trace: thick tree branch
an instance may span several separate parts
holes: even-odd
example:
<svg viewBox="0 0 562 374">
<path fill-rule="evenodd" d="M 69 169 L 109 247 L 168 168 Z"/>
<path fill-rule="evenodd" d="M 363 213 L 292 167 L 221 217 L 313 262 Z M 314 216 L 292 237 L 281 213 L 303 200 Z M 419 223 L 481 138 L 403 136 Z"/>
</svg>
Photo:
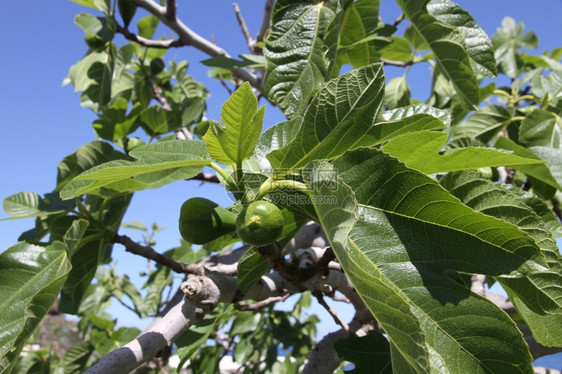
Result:
<svg viewBox="0 0 562 374">
<path fill-rule="evenodd" d="M 161 319 L 131 342 L 101 358 L 99 362 L 88 370 L 86 374 L 112 374 L 129 373 L 145 362 L 160 355 L 184 332 L 192 325 L 200 320 L 204 314 L 212 310 L 216 305 L 219 298 L 220 292 L 216 284 L 208 277 L 201 275 L 194 275 L 182 284 L 182 289 L 186 291 L 187 296 L 169 310 L 165 317 Z"/>
<path fill-rule="evenodd" d="M 166 17 L 170 20 L 175 20 L 176 18 L 176 1 L 174 0 L 167 0 L 166 5 Z"/>
<path fill-rule="evenodd" d="M 177 18 L 171 19 L 167 18 L 167 9 L 152 0 L 132 0 L 136 5 L 146 10 L 156 17 L 178 35 L 179 39 L 186 45 L 189 45 L 213 57 L 220 56 L 230 57 L 230 55 L 223 49 L 214 44 L 210 41 L 202 37 L 193 31 Z M 257 90 L 264 95 L 263 81 L 258 76 L 242 69 L 235 69 L 231 72 L 236 78 L 248 82 Z"/>
</svg>

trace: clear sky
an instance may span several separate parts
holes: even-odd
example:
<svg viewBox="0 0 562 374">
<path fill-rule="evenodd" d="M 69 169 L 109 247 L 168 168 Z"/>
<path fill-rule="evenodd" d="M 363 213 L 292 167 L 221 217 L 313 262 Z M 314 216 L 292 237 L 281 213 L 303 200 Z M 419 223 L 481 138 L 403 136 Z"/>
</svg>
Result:
<svg viewBox="0 0 562 374">
<path fill-rule="evenodd" d="M 0 66 L 0 167 L 2 178 L 0 185 L 0 199 L 25 190 L 43 194 L 54 190 L 57 162 L 84 144 L 95 139 L 91 124 L 96 117 L 91 111 L 80 107 L 79 97 L 70 86 L 60 87 L 69 67 L 81 58 L 87 49 L 83 39 L 83 33 L 74 23 L 75 14 L 89 10 L 67 0 L 49 1 L 32 0 L 28 1 L 5 1 L 0 14 L 0 33 L 3 37 L 3 57 Z M 560 18 L 562 14 L 562 0 L 463 0 L 456 2 L 471 13 L 481 27 L 491 36 L 500 25 L 503 18 L 509 16 L 524 23 L 527 30 L 535 30 L 540 42 L 538 51 L 551 50 L 562 45 Z M 138 220 L 148 225 L 154 222 L 168 228 L 156 236 L 156 249 L 162 252 L 177 245 L 179 238 L 177 220 L 181 203 L 191 196 L 207 196 L 223 205 L 229 205 L 229 200 L 220 187 L 208 185 L 200 186 L 194 182 L 177 182 L 159 190 L 136 193 L 124 221 Z M 178 2 L 178 15 L 194 31 L 207 38 L 215 37 L 217 43 L 234 56 L 247 52 L 245 41 L 236 23 L 231 1 L 220 0 L 206 1 L 185 0 Z M 220 107 L 228 95 L 221 85 L 207 76 L 205 67 L 198 63 L 208 56 L 188 47 L 169 52 L 179 60 L 187 59 L 190 63 L 189 73 L 208 87 L 213 96 L 208 101 L 208 118 L 220 119 Z M 0 221 L 0 252 L 16 243 L 20 233 L 34 226 L 34 219 Z M 411 70 L 408 76 L 414 97 L 424 100 L 429 91 L 428 65 Z M 264 1 L 237 0 L 252 33 L 258 32 Z M 121 254 L 123 249 L 116 245 L 114 252 L 123 272 L 132 269 L 136 272 L 147 269 L 145 261 L 129 254 Z M 381 17 L 390 24 L 401 13 L 394 0 L 381 0 Z M 283 119 L 276 108 L 267 107 L 265 122 L 269 127 Z M 171 35 L 167 30 L 161 29 L 156 35 Z M 122 231 L 138 239 L 138 233 Z M 140 9 L 137 14 L 147 15 Z M 2 211 L 0 218 L 8 216 Z M 424 77 L 415 78 L 418 73 Z"/>
</svg>

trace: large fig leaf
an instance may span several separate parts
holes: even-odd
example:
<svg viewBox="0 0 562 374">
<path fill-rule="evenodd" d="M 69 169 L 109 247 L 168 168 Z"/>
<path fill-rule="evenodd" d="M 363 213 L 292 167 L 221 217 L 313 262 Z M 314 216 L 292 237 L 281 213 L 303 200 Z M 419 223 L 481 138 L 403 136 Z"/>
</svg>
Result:
<svg viewBox="0 0 562 374">
<path fill-rule="evenodd" d="M 330 184 L 326 182 L 334 179 L 325 163 L 318 165 L 310 175 L 317 179 L 307 182 L 315 197 L 323 196 L 322 203 L 315 205 L 321 223 L 340 262 L 356 289 L 387 333 L 393 346 L 393 355 L 399 355 L 402 359 L 393 358 L 393 364 L 402 363 L 401 367 L 419 373 L 446 373 L 529 372 L 531 368 L 531 357 L 519 331 L 511 319 L 488 300 L 472 293 L 456 271 L 474 267 L 482 270 L 511 271 L 514 267 L 506 258 L 531 257 L 541 259 L 540 252 L 533 242 L 515 227 L 473 211 L 465 207 L 429 178 L 405 167 L 385 154 L 373 149 L 358 149 L 333 162 L 341 179 Z M 496 230 L 516 235 L 515 248 L 499 248 L 500 239 Z M 497 269 L 495 262 L 477 252 L 501 258 L 504 270 Z"/>
</svg>

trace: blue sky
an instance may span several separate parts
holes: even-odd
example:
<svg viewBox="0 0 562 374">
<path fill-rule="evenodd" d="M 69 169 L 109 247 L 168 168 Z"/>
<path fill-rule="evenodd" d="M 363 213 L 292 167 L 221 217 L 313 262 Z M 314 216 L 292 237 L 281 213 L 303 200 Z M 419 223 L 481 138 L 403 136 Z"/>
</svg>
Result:
<svg viewBox="0 0 562 374">
<path fill-rule="evenodd" d="M 0 139 L 0 168 L 2 175 L 0 186 L 0 199 L 21 191 L 50 192 L 55 187 L 56 168 L 59 161 L 82 145 L 95 139 L 91 124 L 95 117 L 91 111 L 80 107 L 79 98 L 70 86 L 60 87 L 69 67 L 81 58 L 86 50 L 82 32 L 73 22 L 76 14 L 89 10 L 67 0 L 51 1 L 6 1 L 0 14 L 0 34 L 4 36 L 4 51 L 0 67 L 0 125 L 3 133 Z M 520 0 L 464 0 L 456 2 L 470 12 L 482 28 L 491 36 L 500 25 L 503 18 L 509 16 L 524 23 L 527 30 L 535 30 L 540 42 L 538 52 L 562 46 L 560 30 L 560 16 L 562 12 L 562 0 L 544 0 L 532 2 Z M 193 182 L 177 182 L 158 190 L 137 193 L 125 218 L 125 223 L 135 219 L 149 225 L 155 222 L 168 229 L 156 235 L 157 250 L 164 251 L 177 245 L 179 237 L 177 220 L 181 203 L 189 197 L 206 196 L 223 205 L 229 205 L 229 199 L 219 186 L 203 185 Z M 213 35 L 218 44 L 234 56 L 247 51 L 244 39 L 236 23 L 231 1 L 220 0 L 208 1 L 186 0 L 178 3 L 178 14 L 189 27 L 207 39 Z M 213 95 L 208 101 L 208 117 L 216 119 L 220 118 L 220 109 L 228 94 L 217 82 L 207 77 L 206 68 L 197 62 L 208 57 L 190 47 L 169 52 L 179 60 L 187 59 L 190 63 L 189 73 L 207 86 Z M 0 221 L 0 252 L 16 243 L 19 234 L 35 225 L 33 219 Z M 414 97 L 424 100 L 429 90 L 428 66 L 424 65 L 411 71 L 408 76 Z M 238 0 L 251 32 L 255 34 L 259 27 L 264 1 Z M 121 272 L 132 270 L 136 272 L 146 270 L 146 262 L 122 251 L 118 246 L 114 251 Z M 390 24 L 400 13 L 395 1 L 383 0 L 381 6 L 381 17 Z M 283 119 L 276 108 L 267 107 L 265 118 L 266 125 L 273 125 Z M 163 29 L 156 36 L 170 33 Z M 139 234 L 123 231 L 135 238 Z M 326 328 L 332 325 L 328 317 Z M 0 218 L 8 216 L 2 211 Z"/>
</svg>

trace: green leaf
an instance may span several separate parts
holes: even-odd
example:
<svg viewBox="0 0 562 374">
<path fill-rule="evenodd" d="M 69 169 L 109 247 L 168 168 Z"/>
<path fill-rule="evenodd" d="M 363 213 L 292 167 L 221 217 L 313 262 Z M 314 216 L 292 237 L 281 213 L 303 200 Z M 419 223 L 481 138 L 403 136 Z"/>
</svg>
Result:
<svg viewBox="0 0 562 374">
<path fill-rule="evenodd" d="M 217 318 L 220 314 L 216 311 L 210 313 L 206 313 L 203 318 L 183 334 L 174 342 L 178 346 L 176 353 L 180 359 L 180 363 L 177 369 L 182 368 L 186 361 L 193 357 L 199 350 L 202 344 L 204 344 L 211 333 L 214 330 Z"/>
<path fill-rule="evenodd" d="M 467 108 L 473 108 L 477 107 L 480 101 L 479 96 L 479 87 L 475 76 L 472 71 L 471 63 L 464 42 L 465 37 L 459 29 L 448 24 L 429 14 L 425 6 L 428 1 L 408 0 L 396 0 L 417 31 L 429 45 L 434 54 L 438 64 L 442 68 L 443 72 L 452 83 Z"/>
<path fill-rule="evenodd" d="M 318 92 L 306 111 L 302 125 L 294 140 L 288 145 L 271 153 L 267 157 L 273 167 L 277 169 L 298 169 L 303 167 L 310 161 L 337 157 L 349 149 L 365 145 L 372 145 L 376 140 L 375 121 L 380 114 L 382 104 L 384 87 L 384 77 L 381 64 L 375 64 L 360 69 L 356 69 L 326 83 Z M 341 97 L 347 98 L 342 102 Z"/>
<path fill-rule="evenodd" d="M 414 56 L 410 42 L 406 39 L 398 36 L 394 36 L 392 43 L 385 47 L 380 51 L 381 57 L 387 60 L 393 61 L 406 62 L 412 61 L 414 58 Z"/>
<path fill-rule="evenodd" d="M 141 109 L 140 103 L 135 103 L 128 114 L 129 104 L 127 99 L 120 97 L 107 107 L 103 108 L 102 112 L 98 119 L 93 122 L 92 126 L 99 137 L 113 142 L 120 139 L 123 139 L 138 128 L 138 124 L 137 120 Z"/>
<path fill-rule="evenodd" d="M 126 155 L 113 149 L 113 148 L 110 144 L 100 141 L 93 141 L 82 146 L 76 150 L 76 152 L 67 156 L 58 164 L 57 183 L 57 192 L 61 189 L 76 176 L 85 171 L 93 167 L 112 160 L 123 159 L 127 158 Z"/>
<path fill-rule="evenodd" d="M 142 297 L 139 291 L 133 283 L 132 283 L 126 274 L 118 279 L 115 285 L 115 291 L 121 294 L 115 297 L 123 302 L 123 298 L 122 295 L 126 295 L 133 303 L 134 310 L 139 317 L 143 318 L 149 316 L 145 309 L 145 305 L 143 301 Z"/>
<path fill-rule="evenodd" d="M 502 72 L 512 78 L 516 78 L 520 73 L 523 68 L 523 64 L 518 54 L 519 49 L 523 48 L 532 49 L 537 48 L 538 44 L 538 39 L 533 31 L 523 34 L 524 24 L 520 23 L 516 24 L 514 20 L 509 17 L 505 17 L 502 22 L 502 27 L 498 29 L 496 34 L 492 38 L 492 42 L 495 52 L 495 59 L 500 65 Z"/>
<path fill-rule="evenodd" d="M 150 315 L 158 312 L 163 302 L 163 292 L 166 287 L 172 284 L 172 280 L 170 268 L 162 266 L 150 274 L 146 282 L 143 287 L 146 291 L 146 295 L 143 304 L 144 312 Z M 169 256 L 169 253 L 165 254 Z"/>
<path fill-rule="evenodd" d="M 555 180 L 557 182 L 558 186 L 562 186 L 562 149 L 558 149 L 550 147 L 542 146 L 534 146 L 527 149 L 543 160 L 547 162 L 548 169 Z M 559 190 L 562 190 L 562 188 L 558 187 Z"/>
<path fill-rule="evenodd" d="M 451 114 L 449 111 L 436 108 L 426 104 L 416 104 L 412 105 L 387 111 L 383 114 L 383 118 L 388 121 L 393 121 L 401 119 L 405 119 L 413 116 L 417 114 L 426 114 L 439 119 L 442 123 L 446 125 L 450 125 L 451 121 Z"/>
<path fill-rule="evenodd" d="M 36 327 L 52 306 L 70 269 L 66 248 L 61 242 L 55 242 L 46 248 L 21 242 L 0 253 L 0 313 L 2 321 L 2 334 L 0 334 L 0 371 L 3 372 L 13 365 L 19 354 Z"/>
<path fill-rule="evenodd" d="M 434 366 L 436 371 L 442 372 L 444 366 L 450 373 L 481 372 L 526 372 L 531 369 L 531 359 L 527 347 L 514 323 L 500 310 L 488 300 L 472 294 L 456 272 L 507 274 L 522 272 L 529 274 L 529 261 L 545 264 L 544 259 L 532 239 L 512 225 L 474 211 L 463 205 L 427 176 L 407 168 L 395 160 L 375 149 L 358 149 L 336 160 L 334 164 L 343 182 L 352 189 L 359 204 L 359 219 L 349 232 L 349 239 L 341 249 L 335 249 L 342 236 L 331 232 L 332 225 L 324 227 L 343 267 L 375 316 L 396 346 L 409 362 L 423 372 L 430 372 L 429 368 L 420 367 L 421 361 Z M 406 331 L 416 332 L 416 343 L 424 347 L 428 358 L 423 361 L 405 350 L 404 341 L 393 337 L 397 333 L 388 329 L 385 323 L 393 323 L 379 318 L 381 306 L 376 300 L 379 296 L 373 285 L 382 281 L 395 295 L 391 300 L 398 299 L 410 306 L 409 311 L 418 325 Z M 319 217 L 335 217 L 338 210 L 333 206 L 318 205 Z M 349 227 L 348 221 L 340 221 L 339 226 Z"/>
<path fill-rule="evenodd" d="M 85 95 L 93 102 L 103 106 L 109 102 L 111 98 L 111 91 L 114 63 L 113 54 L 106 54 L 106 58 L 102 62 L 98 61 L 94 62 L 89 68 L 87 72 L 88 77 L 92 80 L 91 83 L 83 93 Z"/>
<path fill-rule="evenodd" d="M 221 55 L 200 61 L 205 66 L 222 68 L 231 70 L 232 69 L 258 68 L 262 68 L 266 66 L 266 61 L 263 56 L 249 55 L 240 55 L 241 60 L 238 60 Z"/>
<path fill-rule="evenodd" d="M 243 294 L 247 293 L 252 286 L 270 269 L 269 261 L 259 253 L 256 247 L 250 247 L 239 260 L 238 271 L 239 274 L 237 279 L 239 288 Z"/>
<path fill-rule="evenodd" d="M 73 2 L 80 5 L 91 8 L 96 9 L 97 9 L 95 4 L 94 4 L 93 0 L 70 0 Z"/>
<path fill-rule="evenodd" d="M 259 139 L 263 126 L 263 119 L 265 111 L 265 105 L 258 109 L 258 102 L 248 82 L 246 82 L 226 101 L 222 108 L 221 115 L 221 120 L 225 124 L 225 128 L 215 121 L 212 121 L 208 131 L 203 138 L 208 148 L 210 156 L 221 164 L 239 164 L 244 160 L 248 159 L 253 152 Z"/>
<path fill-rule="evenodd" d="M 159 19 L 152 15 L 150 15 L 140 19 L 137 23 L 138 30 L 138 34 L 143 37 L 151 40 L 153 36 L 159 23 Z"/>
<path fill-rule="evenodd" d="M 455 149 L 445 155 L 439 153 L 447 141 L 448 135 L 442 132 L 426 131 L 419 131 L 401 135 L 392 139 L 381 148 L 384 152 L 399 159 L 409 167 L 427 174 L 449 171 L 476 169 L 482 167 L 507 165 L 536 164 L 542 163 L 534 158 L 526 158 L 492 148 L 478 147 L 468 147 Z"/>
<path fill-rule="evenodd" d="M 355 68 L 366 66 L 379 61 L 381 44 L 388 44 L 391 40 L 386 34 L 379 35 L 381 29 L 382 23 L 379 17 L 379 8 L 380 0 L 358 0 L 348 5 L 345 10 L 341 23 L 339 37 L 338 54 L 337 58 L 340 65 L 347 63 L 351 64 Z"/>
<path fill-rule="evenodd" d="M 487 35 L 477 24 L 473 18 L 468 12 L 449 0 L 430 0 L 427 6 L 427 12 L 440 20 L 455 27 L 462 32 L 467 51 L 474 70 L 486 77 L 494 77 L 497 73 L 496 63 L 493 50 L 492 45 Z"/>
<path fill-rule="evenodd" d="M 266 155 L 276 149 L 282 148 L 290 143 L 296 136 L 304 119 L 299 116 L 291 120 L 282 122 L 275 125 L 263 132 L 259 139 L 255 149 L 256 159 L 262 173 L 269 175 L 272 175 L 271 166 L 266 157 Z"/>
<path fill-rule="evenodd" d="M 525 165 L 521 164 L 515 165 L 511 165 L 512 168 L 523 172 L 529 176 L 534 178 L 548 185 L 557 189 L 562 189 L 560 185 L 562 182 L 562 172 L 556 163 L 556 157 L 549 158 L 549 156 L 554 156 L 557 152 L 542 152 L 539 156 L 536 152 L 540 152 L 546 147 L 535 147 L 534 151 L 521 146 L 506 137 L 502 136 L 496 140 L 495 145 L 494 143 L 495 148 L 508 150 L 513 152 L 515 155 L 527 158 L 547 161 L 549 164 L 545 164 Z M 554 176 L 550 168 L 555 169 L 552 171 L 558 174 Z"/>
<path fill-rule="evenodd" d="M 535 276 L 547 280 L 541 287 L 542 291 L 560 299 L 562 292 L 562 283 L 561 279 L 562 261 L 558 248 L 543 220 L 533 212 L 528 203 L 530 196 L 523 195 L 519 190 L 498 184 L 482 179 L 474 172 L 470 172 L 449 174 L 440 180 L 441 184 L 464 203 L 476 210 L 500 218 L 517 225 L 526 232 L 538 243 L 546 257 L 550 270 Z M 546 314 L 537 309 L 536 305 L 530 307 L 525 304 L 515 290 L 511 290 L 508 283 L 507 288 L 510 299 L 531 330 L 535 339 L 540 343 L 546 346 L 562 346 L 562 337 L 558 334 L 554 333 L 562 323 L 562 314 Z M 535 304 L 544 305 L 540 295 L 537 295 Z M 544 283 L 538 279 L 537 284 Z M 502 278 L 498 279 L 502 282 Z"/>
<path fill-rule="evenodd" d="M 378 268 L 370 266 L 361 253 L 354 247 L 350 247 L 348 236 L 351 229 L 358 218 L 357 203 L 350 188 L 340 180 L 332 167 L 324 162 L 318 162 L 310 165 L 313 172 L 308 174 L 315 179 L 310 179 L 306 182 L 313 196 L 328 197 L 336 197 L 328 200 L 333 204 L 319 204 L 315 205 L 320 222 L 340 263 L 351 280 L 354 286 L 392 341 L 400 348 L 402 355 L 416 367 L 419 372 L 429 372 L 428 351 L 423 343 L 425 338 L 419 321 L 412 311 L 410 306 L 400 295 L 400 290 L 389 283 Z"/>
<path fill-rule="evenodd" d="M 62 201 L 56 194 L 50 193 L 45 195 L 45 198 L 41 198 L 36 192 L 21 192 L 4 198 L 3 205 L 4 211 L 12 216 L 1 220 L 3 220 L 45 216 L 54 215 L 72 210 L 75 206 L 74 201 L 66 202 Z"/>
<path fill-rule="evenodd" d="M 552 101 L 559 102 L 562 98 L 562 68 L 559 68 L 555 70 L 553 69 L 546 77 L 541 74 L 537 74 L 532 80 L 532 84 L 531 86 L 533 94 L 542 100 L 548 97 Z"/>
<path fill-rule="evenodd" d="M 79 242 L 85 234 L 87 229 L 89 225 L 89 221 L 82 219 L 78 219 L 73 221 L 71 225 L 66 232 L 63 238 L 64 243 L 68 250 L 69 256 L 72 256 L 74 252 L 79 245 Z"/>
<path fill-rule="evenodd" d="M 562 133 L 561 129 L 562 125 L 562 119 L 550 112 L 540 109 L 535 109 L 529 113 L 521 123 L 519 130 L 519 141 L 528 147 L 541 146 L 560 149 L 562 145 L 561 140 Z"/>
<path fill-rule="evenodd" d="M 494 137 L 504 128 L 511 123 L 511 120 L 514 114 L 514 109 L 498 105 L 489 105 L 479 109 L 469 117 L 462 123 L 451 127 L 449 133 L 455 137 L 469 137 L 478 139 L 484 143 L 488 143 Z"/>
<path fill-rule="evenodd" d="M 205 145 L 202 141 L 190 140 L 174 140 L 145 145 L 137 148 L 130 152 L 130 156 L 134 157 L 136 161 L 127 161 L 123 160 L 111 161 L 94 167 L 82 173 L 64 187 L 61 191 L 61 198 L 67 199 L 87 193 L 91 193 L 102 187 L 113 189 L 119 192 L 128 192 L 160 185 L 159 178 L 152 178 L 156 175 L 148 173 L 162 172 L 185 167 L 190 167 L 187 173 L 172 174 L 165 182 L 169 183 L 174 180 L 183 179 L 189 175 L 194 176 L 200 171 L 201 167 L 210 164 L 210 160 Z M 145 181 L 140 180 L 144 175 Z"/>
<path fill-rule="evenodd" d="M 75 23 L 84 31 L 86 39 L 89 45 L 92 41 L 101 45 L 105 44 L 107 42 L 112 40 L 114 36 L 114 32 L 109 26 L 107 22 L 108 19 L 105 17 L 97 17 L 91 14 L 85 13 L 79 13 L 75 18 Z"/>
<path fill-rule="evenodd" d="M 387 85 L 385 89 L 384 98 L 384 105 L 386 109 L 393 109 L 406 106 L 410 104 L 410 89 L 408 84 L 404 76 L 392 79 Z"/>
<path fill-rule="evenodd" d="M 547 266 L 547 261 L 532 238 L 513 225 L 477 212 L 463 205 L 428 176 L 407 168 L 398 161 L 375 149 L 360 149 L 346 155 L 334 162 L 343 181 L 353 188 L 357 202 L 377 208 L 384 212 L 393 225 L 410 225 L 410 231 L 413 235 L 419 224 L 421 238 L 415 240 L 420 246 L 436 244 L 434 240 L 456 240 L 456 246 L 448 247 L 444 244 L 439 244 L 439 250 L 433 247 L 427 249 L 431 253 L 415 252 L 415 256 L 422 256 L 434 266 L 449 268 L 464 272 L 485 274 L 497 276 L 509 274 L 512 279 L 526 279 Z M 437 239 L 425 238 L 425 235 L 437 237 L 442 234 L 451 236 L 446 239 L 442 236 Z M 470 250 L 458 250 L 462 245 L 467 246 Z M 510 238 L 509 242 L 503 239 Z M 440 260 L 436 259 L 445 256 Z"/>
<path fill-rule="evenodd" d="M 74 87 L 74 92 L 85 91 L 92 85 L 99 85 L 99 74 L 102 69 L 98 69 L 97 65 L 95 69 L 91 69 L 95 64 L 109 64 L 113 60 L 105 50 L 90 50 L 84 57 L 70 68 L 67 77 L 63 80 L 63 85 L 70 83 L 72 83 Z M 93 74 L 94 72 L 98 75 Z"/>
<path fill-rule="evenodd" d="M 501 219 L 517 226 L 534 240 L 541 249 L 547 261 L 548 269 L 541 267 L 536 267 L 536 271 L 531 270 L 525 278 L 506 276 L 501 276 L 497 278 L 501 284 L 510 289 L 528 304 L 528 308 L 537 313 L 553 313 L 562 314 L 562 258 L 556 243 L 542 221 L 525 202 L 520 195 L 509 188 L 482 178 L 475 172 L 465 172 L 461 173 L 449 173 L 439 181 L 451 194 L 476 211 Z"/>
<path fill-rule="evenodd" d="M 331 47 L 337 43 L 337 38 L 329 37 L 329 26 L 335 15 L 334 11 L 324 2 L 281 0 L 276 2 L 273 10 L 270 34 L 265 42 L 264 52 L 267 62 L 267 67 L 265 81 L 265 91 L 268 98 L 279 105 L 285 115 L 290 119 L 304 111 L 311 96 L 331 74 L 332 62 L 335 58 L 336 49 Z"/>
<path fill-rule="evenodd" d="M 356 374 L 366 373 L 377 374 L 389 374 L 393 373 L 391 361 L 389 341 L 379 333 L 371 332 L 367 335 L 362 337 L 351 337 L 337 341 L 334 345 L 339 357 L 343 360 L 352 362 L 356 365 L 353 370 L 345 372 Z"/>
<path fill-rule="evenodd" d="M 123 25 L 125 29 L 127 29 L 136 12 L 137 8 L 137 7 L 132 0 L 118 0 L 118 10 L 123 20 Z"/>
<path fill-rule="evenodd" d="M 94 348 L 90 342 L 86 342 L 70 347 L 66 352 L 62 360 L 62 364 L 65 374 L 79 374 L 84 372 L 89 358 L 94 351 Z"/>
</svg>

